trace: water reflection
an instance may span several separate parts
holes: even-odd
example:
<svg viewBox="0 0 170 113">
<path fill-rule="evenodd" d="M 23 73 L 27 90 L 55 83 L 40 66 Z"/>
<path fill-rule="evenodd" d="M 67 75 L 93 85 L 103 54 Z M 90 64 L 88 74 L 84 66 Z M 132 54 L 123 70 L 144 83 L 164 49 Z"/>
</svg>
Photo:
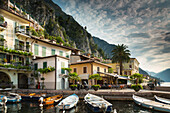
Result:
<svg viewBox="0 0 170 113">
<path fill-rule="evenodd" d="M 44 106 L 41 108 L 38 103 L 34 102 L 26 101 L 21 103 L 15 104 L 7 104 L 7 108 L 5 109 L 1 107 L 0 108 L 0 113 L 2 112 L 3 113 L 63 113 L 63 111 L 58 109 L 57 106 L 57 105 Z M 146 109 L 136 105 L 133 101 L 111 101 L 111 102 L 113 105 L 113 109 L 116 109 L 117 111 L 117 113 L 161 113 L 159 112 L 158 112 Z M 70 110 L 66 110 L 65 113 L 92 113 L 92 112 L 82 100 L 77 104 L 77 106 Z"/>
</svg>

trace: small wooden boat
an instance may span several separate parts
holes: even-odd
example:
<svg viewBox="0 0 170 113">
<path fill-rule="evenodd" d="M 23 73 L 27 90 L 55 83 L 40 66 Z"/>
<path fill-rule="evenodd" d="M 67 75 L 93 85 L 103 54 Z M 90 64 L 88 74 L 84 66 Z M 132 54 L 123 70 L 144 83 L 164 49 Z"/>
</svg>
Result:
<svg viewBox="0 0 170 113">
<path fill-rule="evenodd" d="M 88 93 L 84 98 L 85 102 L 86 104 L 87 102 L 87 106 L 94 112 L 112 112 L 112 104 L 107 101 L 104 99 L 98 96 Z"/>
<path fill-rule="evenodd" d="M 25 100 L 33 100 L 37 101 L 41 98 L 39 97 L 46 97 L 46 94 L 45 93 L 39 94 L 33 93 L 29 93 L 31 94 L 18 94 L 21 95 L 22 99 Z"/>
<path fill-rule="evenodd" d="M 77 105 L 78 101 L 79 101 L 79 97 L 75 94 L 73 94 L 69 96 L 64 99 L 58 104 L 58 108 L 62 110 L 69 109 L 70 109 Z"/>
<path fill-rule="evenodd" d="M 7 103 L 14 103 L 21 102 L 22 99 L 20 95 L 15 93 L 9 93 L 9 96 L 7 96 Z"/>
<path fill-rule="evenodd" d="M 133 95 L 133 99 L 136 104 L 141 106 L 147 108 L 159 111 L 163 112 L 167 112 L 170 113 L 170 105 L 165 104 L 158 102 L 157 102 L 147 99 L 137 96 Z"/>
<path fill-rule="evenodd" d="M 43 99 L 43 105 L 49 105 L 59 102 L 63 97 L 63 95 L 57 95 L 53 96 Z"/>
<path fill-rule="evenodd" d="M 170 104 L 170 99 L 166 99 L 161 97 L 156 97 L 158 96 L 154 95 L 156 101 L 167 104 Z"/>
</svg>

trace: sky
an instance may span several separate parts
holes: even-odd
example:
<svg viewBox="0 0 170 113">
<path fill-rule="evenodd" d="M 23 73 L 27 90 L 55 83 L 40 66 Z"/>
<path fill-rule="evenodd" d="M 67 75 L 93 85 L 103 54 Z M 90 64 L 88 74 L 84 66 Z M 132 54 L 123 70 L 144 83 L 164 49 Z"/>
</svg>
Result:
<svg viewBox="0 0 170 113">
<path fill-rule="evenodd" d="M 135 57 L 140 62 L 140 66 L 142 69 L 151 71 L 155 72 L 159 72 L 164 70 L 170 67 L 170 0 L 52 0 L 61 7 L 64 12 L 70 15 L 81 25 L 87 27 L 87 31 L 92 35 L 100 38 L 106 41 L 111 44 L 124 44 L 128 46 L 128 48 L 131 52 L 131 57 Z"/>
</svg>

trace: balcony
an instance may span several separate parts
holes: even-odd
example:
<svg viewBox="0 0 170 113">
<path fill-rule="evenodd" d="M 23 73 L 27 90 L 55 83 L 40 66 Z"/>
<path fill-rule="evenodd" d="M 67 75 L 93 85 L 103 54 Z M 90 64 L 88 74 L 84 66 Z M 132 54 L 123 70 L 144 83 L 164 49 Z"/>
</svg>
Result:
<svg viewBox="0 0 170 113">
<path fill-rule="evenodd" d="M 30 26 L 18 26 L 15 28 L 15 32 L 17 36 L 25 37 L 26 38 L 30 38 L 31 33 L 29 27 Z"/>
<path fill-rule="evenodd" d="M 24 46 L 23 42 L 22 44 L 16 44 L 15 46 L 15 50 L 17 50 L 29 52 L 32 51 L 30 49 L 30 45 L 28 45 Z"/>
<path fill-rule="evenodd" d="M 7 47 L 6 40 L 4 39 L 4 35 L 0 35 L 0 47 Z"/>
<path fill-rule="evenodd" d="M 4 17 L 0 15 L 0 31 L 2 31 L 6 29 L 7 27 L 7 23 L 4 18 Z"/>
</svg>

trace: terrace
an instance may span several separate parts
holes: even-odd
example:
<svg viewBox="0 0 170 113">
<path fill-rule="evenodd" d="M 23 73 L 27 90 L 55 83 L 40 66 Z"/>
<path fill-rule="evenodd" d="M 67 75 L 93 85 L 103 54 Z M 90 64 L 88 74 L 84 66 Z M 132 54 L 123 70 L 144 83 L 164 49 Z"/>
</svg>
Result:
<svg viewBox="0 0 170 113">
<path fill-rule="evenodd" d="M 31 33 L 29 27 L 30 26 L 18 26 L 15 28 L 15 32 L 17 36 L 21 36 L 26 38 L 30 38 Z"/>
</svg>

